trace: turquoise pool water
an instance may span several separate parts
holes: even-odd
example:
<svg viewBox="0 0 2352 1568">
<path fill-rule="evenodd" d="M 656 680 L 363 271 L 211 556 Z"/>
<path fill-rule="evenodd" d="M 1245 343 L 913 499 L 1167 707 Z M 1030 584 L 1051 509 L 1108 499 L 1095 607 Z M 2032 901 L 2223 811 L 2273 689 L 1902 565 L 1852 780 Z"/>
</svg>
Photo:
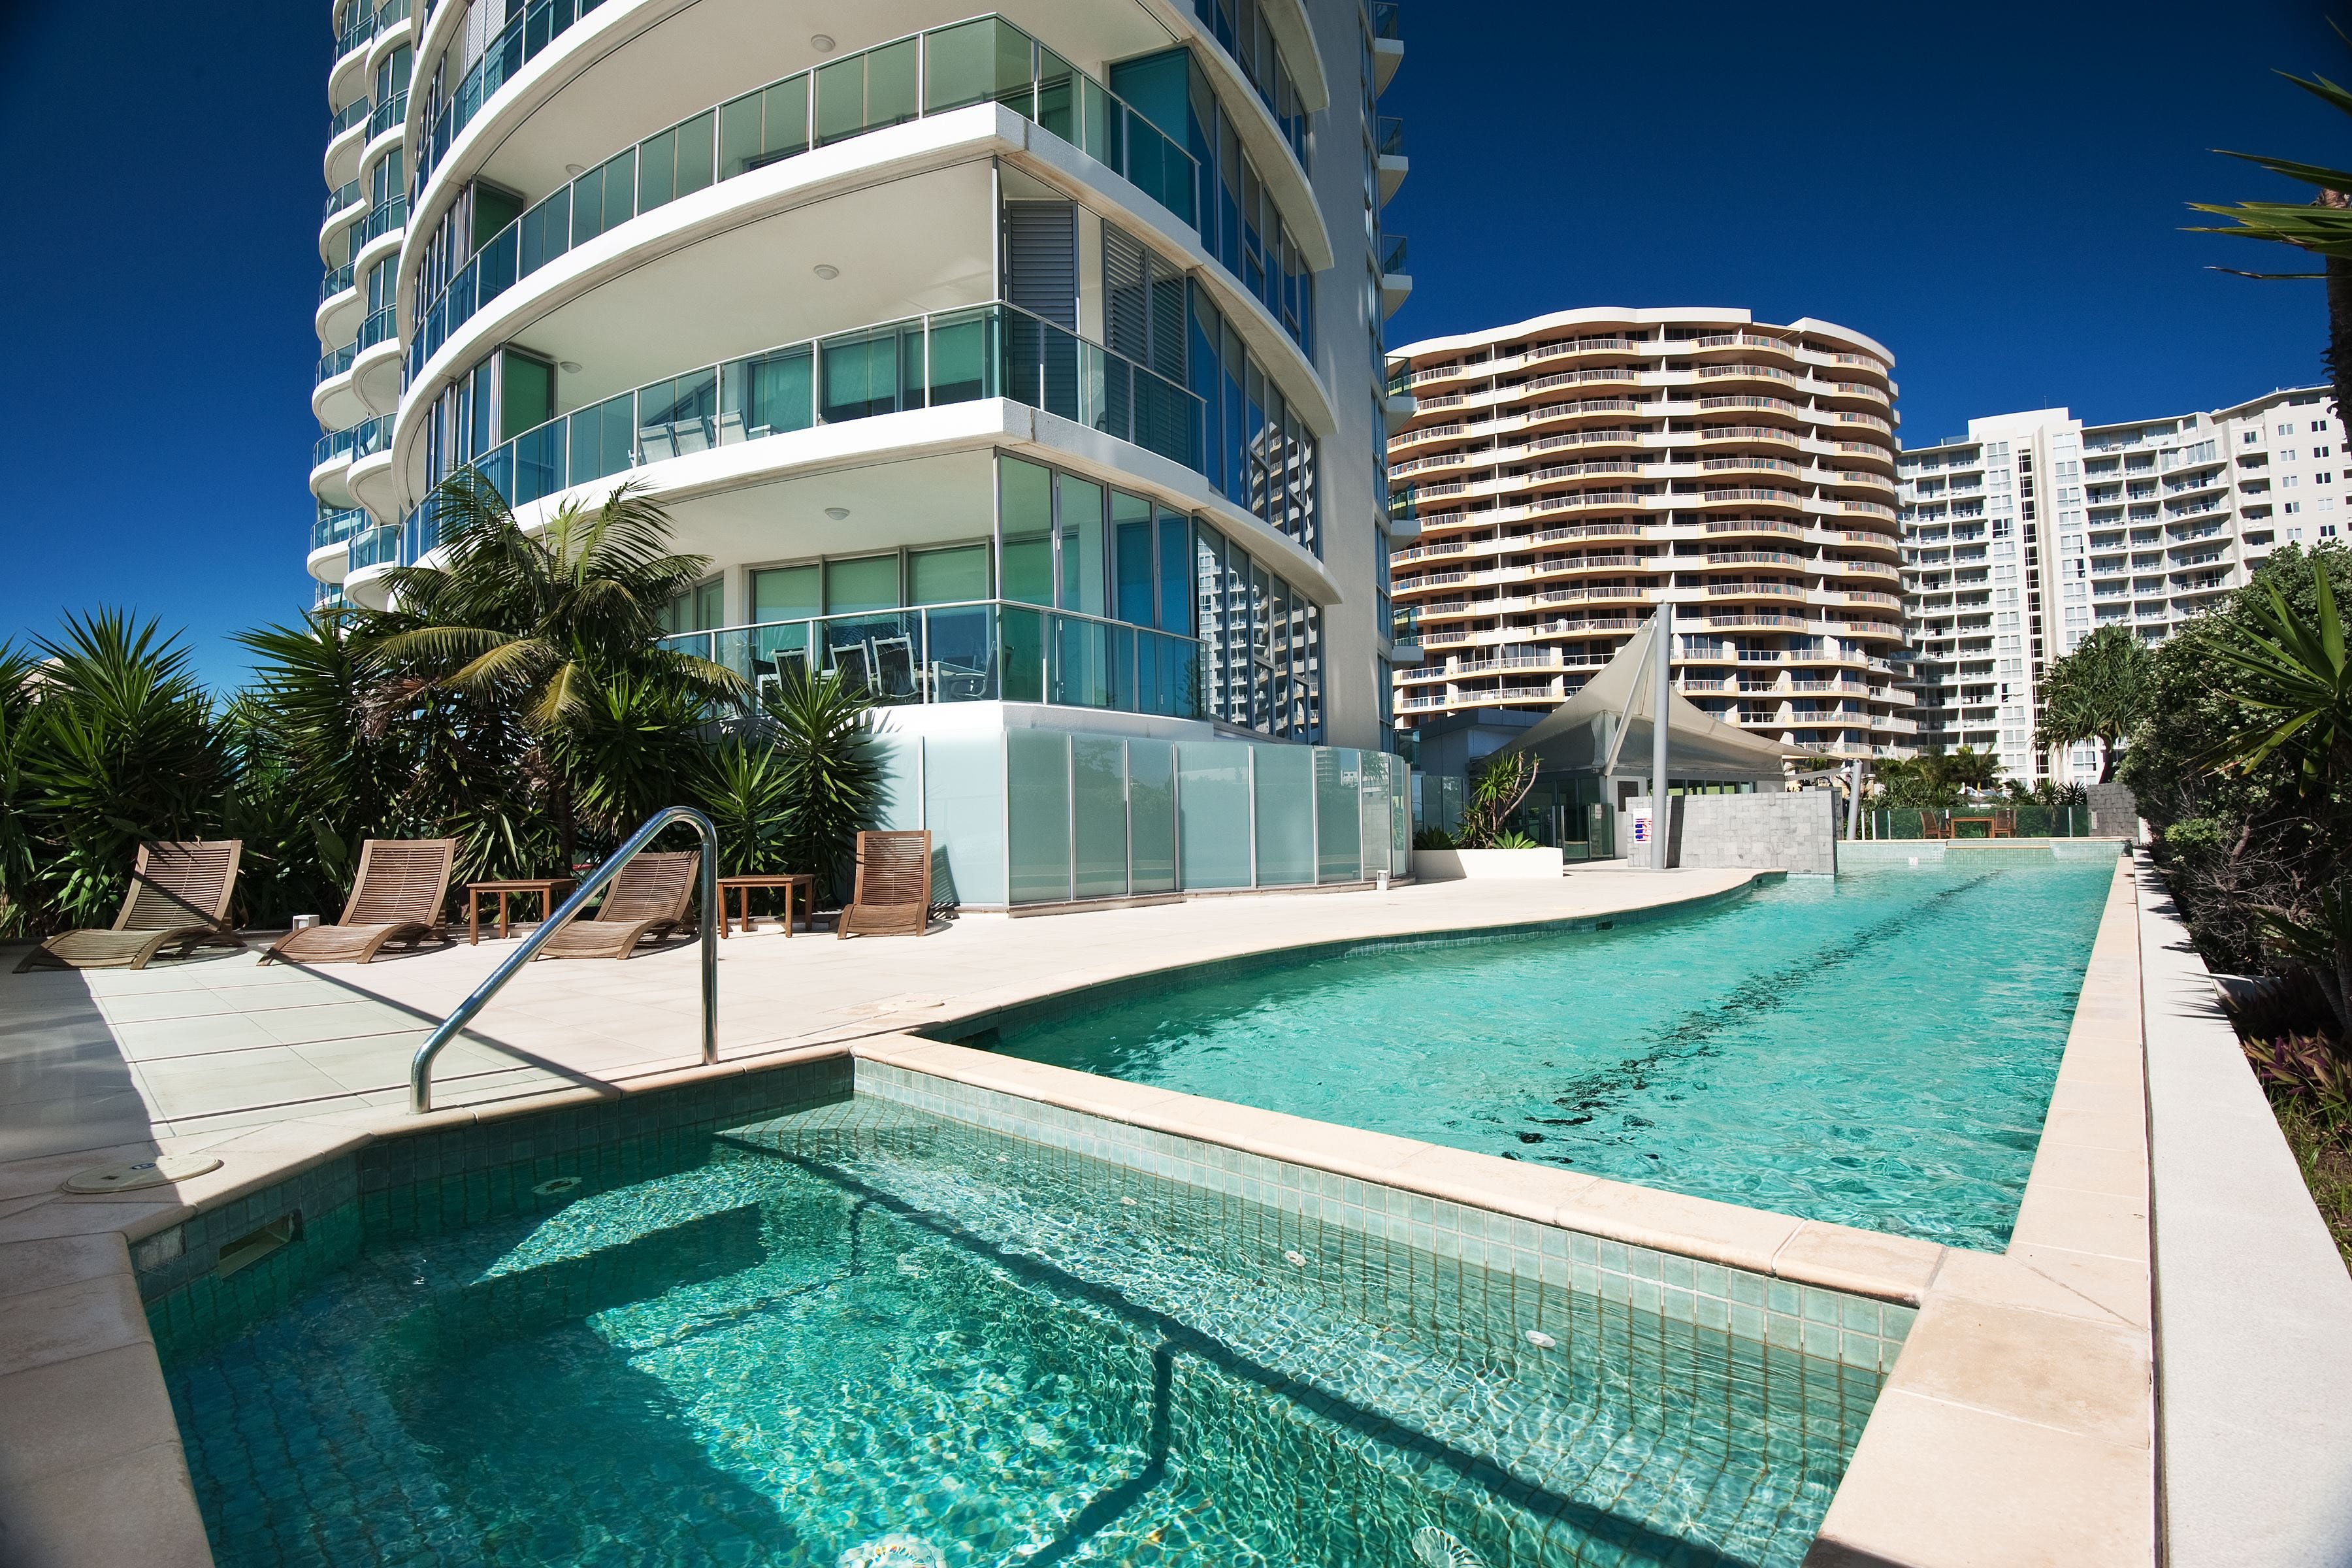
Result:
<svg viewBox="0 0 2352 1568">
<path fill-rule="evenodd" d="M 380 1244 L 256 1327 L 165 1367 L 215 1551 L 224 1564 L 721 1564 L 868 1568 L 983 1564 L 1391 1565 L 1405 1567 L 1799 1564 L 1880 1387 L 1877 1374 L 1567 1289 L 1333 1230 L 1288 1213 L 860 1097 L 719 1134 L 686 1169 L 598 1191 L 592 1181 L 559 1211 L 488 1222 L 423 1242 Z"/>
<path fill-rule="evenodd" d="M 1395 947 L 1170 987 L 1024 1026 L 1016 1017 L 998 1032 L 997 1047 L 1025 1058 L 1277 1110 L 1790 1214 L 1997 1251 L 2006 1244 L 2022 1193 L 2115 862 L 1972 852 L 1963 865 L 1868 868 L 1835 879 L 1796 879 L 1684 916 L 1607 931 Z"/>
</svg>

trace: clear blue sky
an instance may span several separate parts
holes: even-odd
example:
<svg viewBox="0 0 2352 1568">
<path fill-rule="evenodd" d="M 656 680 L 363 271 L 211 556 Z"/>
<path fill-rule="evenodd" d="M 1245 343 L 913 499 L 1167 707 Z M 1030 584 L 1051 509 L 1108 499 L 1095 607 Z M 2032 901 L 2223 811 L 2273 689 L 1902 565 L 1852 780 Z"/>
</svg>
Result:
<svg viewBox="0 0 2352 1568">
<path fill-rule="evenodd" d="M 2352 163 L 2346 121 L 2269 74 L 2276 67 L 2352 79 L 2352 55 L 2305 3 L 1994 4 L 1959 10 L 1887 5 L 1600 6 L 1491 0 L 1407 0 L 1408 63 L 1383 106 L 1407 118 L 1413 170 L 1388 220 L 1412 237 L 1416 294 L 1391 325 L 1391 342 L 1588 304 L 1745 306 L 1766 319 L 1815 314 L 1872 333 L 1896 353 L 1906 432 L 1916 442 L 1960 429 L 1969 415 L 2060 403 L 2102 421 L 2217 405 L 2318 376 L 2323 310 L 2317 284 L 2254 284 L 2205 270 L 2211 263 L 2263 266 L 2258 247 L 2178 233 L 2187 199 L 2235 199 L 2293 190 L 2206 151 L 2222 145 Z M 21 150 L 0 231 L 0 640 L 53 629 L 61 609 L 123 605 L 188 630 L 208 678 L 234 684 L 244 665 L 228 635 L 307 605 L 308 460 L 328 43 L 326 0 L 261 0 L 226 26 L 189 27 L 185 5 L 0 4 L 0 144 Z"/>
</svg>

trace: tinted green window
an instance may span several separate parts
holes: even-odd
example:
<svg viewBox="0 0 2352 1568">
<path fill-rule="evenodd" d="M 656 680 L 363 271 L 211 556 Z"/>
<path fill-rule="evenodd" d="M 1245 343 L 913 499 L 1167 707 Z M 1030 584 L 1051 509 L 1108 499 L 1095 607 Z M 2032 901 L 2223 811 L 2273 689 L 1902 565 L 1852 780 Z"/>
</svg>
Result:
<svg viewBox="0 0 2352 1568">
<path fill-rule="evenodd" d="M 555 368 L 548 363 L 509 349 L 500 353 L 502 384 L 500 440 L 509 439 L 553 417 Z"/>
<path fill-rule="evenodd" d="M 788 619 L 813 618 L 822 614 L 820 567 L 813 564 L 761 571 L 751 574 L 752 621 L 761 623 Z"/>
<path fill-rule="evenodd" d="M 898 556 L 894 554 L 826 563 L 825 569 L 826 613 L 834 615 L 894 608 L 900 606 Z"/>
<path fill-rule="evenodd" d="M 919 605 L 964 602 L 989 598 L 988 549 L 984 544 L 915 552 L 910 555 L 908 566 L 909 585 L 908 603 Z"/>
<path fill-rule="evenodd" d="M 518 217 L 524 208 L 520 197 L 511 192 L 486 184 L 477 183 L 473 188 L 473 226 L 474 248 L 478 250 L 492 237 Z"/>
<path fill-rule="evenodd" d="M 1103 613 L 1105 590 L 1103 488 L 1065 473 L 1057 474 L 1061 607 L 1096 616 Z"/>
<path fill-rule="evenodd" d="M 805 347 L 728 363 L 722 369 L 720 439 L 722 443 L 809 427 L 813 423 L 813 355 Z"/>
<path fill-rule="evenodd" d="M 1051 471 L 1041 466 L 1005 457 L 999 464 L 1001 547 L 999 572 L 1002 597 L 1024 603 L 1051 605 L 1055 600 L 1052 559 Z"/>
</svg>

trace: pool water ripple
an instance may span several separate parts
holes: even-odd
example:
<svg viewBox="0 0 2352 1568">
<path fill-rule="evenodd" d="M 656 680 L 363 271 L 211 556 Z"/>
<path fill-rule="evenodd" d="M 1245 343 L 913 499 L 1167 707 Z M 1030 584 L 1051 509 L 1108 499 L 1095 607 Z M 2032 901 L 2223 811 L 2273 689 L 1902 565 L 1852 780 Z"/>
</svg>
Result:
<svg viewBox="0 0 2352 1568">
<path fill-rule="evenodd" d="M 2012 1226 L 2114 866 L 2088 859 L 1962 867 L 1869 868 L 1830 879 L 1794 879 L 1731 903 L 1608 931 L 1537 934 L 1445 945 L 1399 945 L 1260 973 L 1191 982 L 1000 1030 L 996 1047 L 1012 1054 L 1183 1091 L 1809 1217 L 1998 1251 Z"/>
</svg>

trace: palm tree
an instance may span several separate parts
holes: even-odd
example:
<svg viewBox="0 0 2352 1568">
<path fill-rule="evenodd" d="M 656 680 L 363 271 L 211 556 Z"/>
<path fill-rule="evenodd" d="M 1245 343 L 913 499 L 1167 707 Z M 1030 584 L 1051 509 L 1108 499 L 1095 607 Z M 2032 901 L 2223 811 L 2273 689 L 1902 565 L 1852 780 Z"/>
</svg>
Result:
<svg viewBox="0 0 2352 1568">
<path fill-rule="evenodd" d="M 2191 209 L 2231 219 L 2230 225 L 2191 228 L 2189 232 L 2226 234 L 2288 246 L 2321 258 L 2321 272 L 2258 273 L 2220 268 L 2244 277 L 2264 279 L 2326 280 L 2329 339 L 2323 357 L 2331 379 L 2338 416 L 2352 421 L 2352 173 L 2294 161 L 2222 150 L 2226 153 L 2315 189 L 2310 204 L 2252 202 L 2231 205 L 2191 204 Z M 2305 79 L 2288 75 L 2286 79 L 2347 115 L 2352 117 L 2352 92 L 2324 78 Z"/>
<path fill-rule="evenodd" d="M 2062 747 L 2079 741 L 2097 740 L 2102 745 L 2101 783 L 2113 780 L 2123 739 L 2144 717 L 2147 700 L 2148 659 L 2146 645 L 2127 628 L 2114 626 L 2098 628 L 2074 651 L 2052 664 L 2043 680 L 2042 712 L 2034 741 L 2038 748 Z"/>
<path fill-rule="evenodd" d="M 744 703 L 751 694 L 746 680 L 709 659 L 658 647 L 662 609 L 704 575 L 709 558 L 672 552 L 670 520 L 662 509 L 625 482 L 595 508 L 567 501 L 535 533 L 521 527 L 496 487 L 468 468 L 444 481 L 428 500 L 442 521 L 446 566 L 399 568 L 387 575 L 395 607 L 372 645 L 373 658 L 386 673 L 410 673 L 438 688 L 487 698 L 513 713 L 532 742 L 531 754 L 515 761 L 544 782 L 566 868 L 577 858 L 578 781 L 564 764 L 562 740 L 578 738 L 599 709 L 611 711 L 614 682 L 638 676 L 668 685 L 704 703 Z"/>
</svg>

